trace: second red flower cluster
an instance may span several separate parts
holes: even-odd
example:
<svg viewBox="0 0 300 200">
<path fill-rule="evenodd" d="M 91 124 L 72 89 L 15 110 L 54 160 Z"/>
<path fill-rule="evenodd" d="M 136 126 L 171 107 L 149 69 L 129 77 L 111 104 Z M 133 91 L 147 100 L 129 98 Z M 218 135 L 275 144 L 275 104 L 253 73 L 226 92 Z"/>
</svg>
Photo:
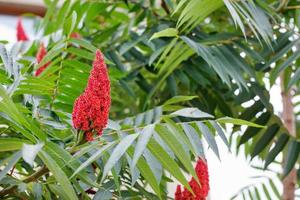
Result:
<svg viewBox="0 0 300 200">
<path fill-rule="evenodd" d="M 209 176 L 207 164 L 200 158 L 197 162 L 195 170 L 201 185 L 200 186 L 194 178 L 191 179 L 190 183 L 189 181 L 189 184 L 192 189 L 194 193 L 194 195 L 188 190 L 185 187 L 183 191 L 182 192 L 180 184 L 177 187 L 177 189 L 175 195 L 175 200 L 205 200 L 208 194 L 210 188 L 209 185 Z"/>
</svg>

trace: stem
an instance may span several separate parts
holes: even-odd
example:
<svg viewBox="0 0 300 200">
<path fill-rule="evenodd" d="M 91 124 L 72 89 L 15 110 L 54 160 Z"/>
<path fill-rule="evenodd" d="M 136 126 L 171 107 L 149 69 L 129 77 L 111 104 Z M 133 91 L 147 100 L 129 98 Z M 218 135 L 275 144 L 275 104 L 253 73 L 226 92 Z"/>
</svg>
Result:
<svg viewBox="0 0 300 200">
<path fill-rule="evenodd" d="M 36 180 L 40 177 L 45 174 L 49 171 L 47 167 L 45 166 L 44 166 L 38 171 L 37 171 L 22 181 L 25 183 L 27 183 L 32 182 Z M 15 193 L 15 191 L 17 188 L 17 186 L 14 186 L 10 187 L 1 191 L 0 192 L 0 197 L 2 197 L 6 195 L 11 193 Z"/>
<path fill-rule="evenodd" d="M 287 10 L 300 9 L 300 5 L 297 5 L 293 6 L 287 6 L 286 9 Z"/>
<path fill-rule="evenodd" d="M 170 10 L 169 10 L 165 1 L 166 0 L 162 0 L 161 2 L 161 6 L 169 16 L 170 13 Z"/>
<path fill-rule="evenodd" d="M 61 72 L 63 68 L 63 64 L 62 64 L 65 57 L 65 53 L 68 47 L 69 40 L 66 40 L 64 43 L 63 53 L 62 51 L 61 56 L 60 65 L 59 67 L 57 80 L 55 82 L 55 86 L 53 91 L 52 100 L 50 106 L 51 110 L 53 105 L 54 104 L 54 100 L 55 100 L 58 94 L 58 89 L 61 77 Z"/>
<path fill-rule="evenodd" d="M 295 118 L 293 110 L 292 96 L 291 91 L 290 89 L 286 91 L 285 92 L 284 82 L 285 82 L 284 78 L 284 74 L 281 74 L 280 78 L 281 86 L 281 93 L 283 110 L 282 113 L 282 118 L 284 126 L 286 127 L 290 135 L 294 137 L 296 136 Z M 297 173 L 296 169 L 292 169 L 290 173 L 284 178 L 282 183 L 283 185 L 283 189 L 282 200 L 294 200 L 295 198 L 295 190 L 297 179 Z M 283 160 L 283 164 L 287 161 Z"/>
<path fill-rule="evenodd" d="M 275 10 L 278 12 L 281 12 L 285 10 L 287 5 L 289 1 L 290 0 L 281 0 L 280 3 L 279 7 Z"/>
<path fill-rule="evenodd" d="M 48 169 L 46 166 L 44 166 L 38 171 L 37 171 L 25 179 L 24 180 L 23 182 L 27 183 L 32 182 L 36 180 L 40 177 L 50 171 Z"/>
</svg>

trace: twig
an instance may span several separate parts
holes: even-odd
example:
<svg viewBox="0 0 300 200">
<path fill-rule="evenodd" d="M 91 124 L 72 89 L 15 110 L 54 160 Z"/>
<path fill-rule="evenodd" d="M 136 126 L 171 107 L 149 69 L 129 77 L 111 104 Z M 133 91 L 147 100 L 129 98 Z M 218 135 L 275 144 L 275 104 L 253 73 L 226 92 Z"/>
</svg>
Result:
<svg viewBox="0 0 300 200">
<path fill-rule="evenodd" d="M 162 8 L 163 8 L 168 15 L 170 14 L 170 10 L 169 10 L 165 1 L 166 0 L 162 0 L 161 3 Z"/>
<path fill-rule="evenodd" d="M 44 166 L 38 171 L 37 171 L 22 181 L 25 183 L 27 183 L 32 182 L 36 180 L 40 177 L 45 174 L 49 171 L 47 167 L 45 166 Z M 0 197 L 2 197 L 8 194 L 13 193 L 14 193 L 17 188 L 17 186 L 13 186 L 11 187 L 10 187 L 1 191 L 0 192 Z"/>
<path fill-rule="evenodd" d="M 36 180 L 41 176 L 47 173 L 48 172 L 49 172 L 48 168 L 45 166 L 44 166 L 38 171 L 37 171 L 22 181 L 26 183 L 32 182 Z"/>
<path fill-rule="evenodd" d="M 281 0 L 280 3 L 279 7 L 275 10 L 278 12 L 281 12 L 285 10 L 288 3 L 288 0 Z"/>
<path fill-rule="evenodd" d="M 16 166 L 15 164 L 11 170 L 10 175 L 11 177 L 13 173 Z"/>
<path fill-rule="evenodd" d="M 294 6 L 288 6 L 284 9 L 289 10 L 296 9 L 300 9 L 300 5 L 296 5 Z"/>
</svg>

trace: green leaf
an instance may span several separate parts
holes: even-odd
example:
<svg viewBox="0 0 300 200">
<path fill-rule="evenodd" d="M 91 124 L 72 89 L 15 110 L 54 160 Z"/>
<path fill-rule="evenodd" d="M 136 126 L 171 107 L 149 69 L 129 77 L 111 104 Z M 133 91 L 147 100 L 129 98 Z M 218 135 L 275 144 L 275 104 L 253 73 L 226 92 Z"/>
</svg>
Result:
<svg viewBox="0 0 300 200">
<path fill-rule="evenodd" d="M 220 77 L 222 81 L 231 87 L 231 82 L 230 77 L 235 80 L 240 88 L 244 87 L 247 88 L 246 82 L 244 77 L 240 75 L 246 70 L 251 76 L 250 69 L 245 63 L 241 62 L 240 56 L 231 48 L 224 46 L 206 46 L 202 44 L 196 42 L 185 36 L 179 38 L 181 38 L 189 47 L 206 61 L 209 66 L 211 66 Z"/>
<path fill-rule="evenodd" d="M 67 49 L 67 53 L 68 52 L 79 57 L 84 58 L 90 60 L 94 60 L 94 56 L 95 57 L 93 53 L 90 53 L 90 52 L 86 50 L 73 47 L 71 47 Z"/>
<path fill-rule="evenodd" d="M 230 123 L 236 125 L 244 125 L 252 127 L 263 128 L 264 128 L 266 127 L 261 125 L 255 124 L 255 123 L 240 119 L 233 118 L 227 117 L 222 117 L 224 118 L 220 118 L 215 121 L 218 121 L 220 123 Z"/>
<path fill-rule="evenodd" d="M 75 26 L 76 28 L 77 19 L 77 15 L 76 11 L 73 11 L 70 17 L 66 19 L 64 26 L 64 30 L 65 34 L 69 36 L 74 30 Z"/>
<path fill-rule="evenodd" d="M 277 188 L 272 180 L 273 179 L 269 179 L 269 183 L 274 193 L 278 199 L 281 199 L 281 196 Z"/>
<path fill-rule="evenodd" d="M 220 159 L 219 152 L 219 150 L 215 139 L 213 135 L 206 125 L 205 126 L 202 122 L 198 122 L 196 123 L 199 129 L 203 135 L 205 139 L 209 145 L 212 149 L 215 154 L 216 154 L 219 159 Z"/>
<path fill-rule="evenodd" d="M 24 143 L 26 143 L 30 144 L 30 141 L 26 140 L 19 139 L 15 138 L 0 138 L 0 152 L 11 151 L 17 150 L 21 149 Z"/>
<path fill-rule="evenodd" d="M 153 173 L 158 183 L 160 183 L 162 178 L 163 172 L 163 168 L 161 164 L 152 154 L 147 148 L 144 152 L 143 157 L 144 157 L 146 161 Z"/>
<path fill-rule="evenodd" d="M 198 180 L 198 177 L 191 163 L 192 163 L 189 155 L 185 153 L 185 151 L 182 146 L 178 140 L 179 139 L 175 137 L 173 133 L 170 132 L 167 128 L 163 126 L 158 124 L 155 128 L 156 131 L 163 140 L 170 148 L 174 153 L 179 160 L 186 169 L 195 179 L 196 180 Z"/>
<path fill-rule="evenodd" d="M 164 62 L 162 65 L 159 65 L 159 62 L 162 61 L 163 56 L 165 55 L 165 51 L 169 50 L 168 47 L 166 49 L 159 60 L 156 66 L 158 66 L 160 70 L 159 71 L 159 75 L 161 78 L 159 79 L 159 83 L 164 80 L 168 78 L 168 77 L 181 63 L 189 58 L 194 54 L 195 54 L 193 50 L 186 44 L 182 41 L 177 41 L 171 49 L 168 55 L 165 57 Z M 156 84 L 159 85 L 161 84 Z"/>
<path fill-rule="evenodd" d="M 66 200 L 70 198 L 63 192 L 65 191 L 62 191 L 61 187 L 59 185 L 49 184 L 48 183 L 47 192 L 49 192 L 49 193 L 53 195 L 54 193 L 57 197 L 58 195 L 61 199 Z M 50 191 L 48 189 L 49 187 Z M 53 198 L 52 196 L 51 198 Z M 50 192 L 51 190 L 51 193 Z"/>
<path fill-rule="evenodd" d="M 272 199 L 268 190 L 265 184 L 262 184 L 263 190 L 265 194 L 265 196 L 266 196 L 268 200 L 272 200 Z"/>
<path fill-rule="evenodd" d="M 176 103 L 188 101 L 199 97 L 197 96 L 175 96 L 171 98 L 166 101 L 163 105 L 165 105 L 176 104 Z"/>
<path fill-rule="evenodd" d="M 193 118 L 213 118 L 215 117 L 211 115 L 202 111 L 201 111 L 197 108 L 185 108 L 181 109 L 170 114 L 172 116 L 179 116 Z"/>
<path fill-rule="evenodd" d="M 77 168 L 70 178 L 72 178 L 82 170 L 84 169 L 92 163 L 98 159 L 106 152 L 113 147 L 116 143 L 117 142 L 112 142 L 102 147 L 97 151 L 83 163 Z M 92 148 L 88 147 L 83 151 L 85 153 L 89 151 Z M 73 159 L 72 159 L 68 162 L 73 162 Z M 83 154 L 81 151 L 80 155 L 82 154 L 83 156 Z M 79 157 L 78 155 L 77 157 Z"/>
<path fill-rule="evenodd" d="M 238 146 L 245 143 L 250 139 L 256 135 L 258 134 L 261 129 L 260 128 L 252 127 L 248 127 L 242 136 L 239 142 Z M 265 112 L 254 121 L 255 124 L 262 124 L 260 125 L 267 124 L 271 116 L 271 113 L 269 112 Z"/>
<path fill-rule="evenodd" d="M 298 52 L 295 52 L 290 56 L 280 65 L 275 68 L 271 74 L 271 80 L 275 80 L 271 82 L 274 82 L 277 77 L 279 76 L 280 72 L 281 72 L 285 69 L 292 64 L 293 61 L 298 59 L 300 56 L 300 51 L 296 51 Z"/>
<path fill-rule="evenodd" d="M 292 86 L 297 82 L 299 81 L 300 75 L 300 68 L 298 68 L 290 80 L 289 80 L 287 88 L 288 89 Z"/>
<path fill-rule="evenodd" d="M 104 167 L 102 178 L 101 182 L 102 182 L 108 173 L 114 166 L 118 161 L 124 154 L 126 151 L 138 136 L 140 134 L 131 134 L 133 135 L 128 135 L 124 137 L 116 147 L 111 154 Z"/>
<path fill-rule="evenodd" d="M 21 151 L 18 151 L 8 158 L 8 163 L 4 168 L 4 169 L 0 171 L 0 181 L 4 178 L 9 171 L 9 170 L 13 168 L 22 156 L 22 155 Z"/>
<path fill-rule="evenodd" d="M 63 40 L 61 40 L 55 44 L 48 53 L 44 56 L 42 60 L 36 67 L 37 68 L 41 68 L 39 67 L 43 66 L 53 60 L 54 60 L 55 57 L 62 53 L 63 49 L 65 45 L 65 41 Z"/>
<path fill-rule="evenodd" d="M 210 120 L 209 122 L 211 123 L 217 132 L 218 134 L 221 138 L 228 148 L 230 151 L 230 145 L 226 137 L 222 128 L 219 124 L 214 121 Z"/>
<path fill-rule="evenodd" d="M 300 150 L 300 143 L 294 140 L 289 143 L 288 151 L 286 156 L 283 175 L 284 177 L 288 175 L 290 171 L 294 168 L 295 164 L 296 163 L 299 156 Z"/>
<path fill-rule="evenodd" d="M 121 46 L 119 52 L 122 56 L 124 54 L 136 46 L 137 46 L 137 44 L 144 40 L 148 37 L 148 34 L 142 34 L 144 35 L 140 35 L 142 36 L 135 39 L 136 40 L 126 42 L 122 45 Z"/>
<path fill-rule="evenodd" d="M 107 129 L 108 128 L 112 130 L 116 130 L 117 131 L 121 129 L 121 127 L 118 122 L 114 121 L 110 119 L 108 119 Z"/>
<path fill-rule="evenodd" d="M 81 149 L 80 150 L 76 152 L 73 156 L 69 161 L 70 163 L 74 161 L 79 159 L 80 158 L 85 154 L 92 151 L 92 150 L 97 149 L 103 145 L 101 144 L 100 144 L 97 142 L 91 142 L 90 144 L 83 146 L 79 146 L 77 147 Z"/>
<path fill-rule="evenodd" d="M 285 48 L 279 49 L 281 50 L 274 55 L 272 57 L 260 70 L 263 71 L 268 68 L 271 64 L 283 58 L 283 56 L 291 50 L 293 46 L 294 46 L 298 43 L 300 42 L 300 39 L 298 39 L 293 41 L 289 43 L 287 43 L 289 44 L 283 47 Z M 288 34 L 287 32 L 286 34 Z"/>
<path fill-rule="evenodd" d="M 12 72 L 13 68 L 13 62 L 12 57 L 7 50 L 4 45 L 0 44 L 0 56 L 4 65 L 4 67 L 6 71 L 7 72 L 9 77 L 12 75 L 13 71 Z"/>
<path fill-rule="evenodd" d="M 193 151 L 193 147 L 186 134 L 182 131 L 181 127 L 172 120 L 167 117 L 163 117 L 164 121 L 167 123 L 167 127 L 170 131 L 170 132 L 174 134 L 174 135 L 180 143 L 184 149 L 184 151 L 187 153 L 185 154 L 189 154 L 189 150 L 194 154 L 196 153 Z"/>
<path fill-rule="evenodd" d="M 38 183 L 33 183 L 32 190 L 32 192 L 34 196 L 34 200 L 41 200 L 42 198 L 42 192 L 43 194 L 42 188 L 42 184 Z"/>
<path fill-rule="evenodd" d="M 47 34 L 48 33 L 47 30 L 49 26 L 50 19 L 53 15 L 55 12 L 55 10 L 57 6 L 58 0 L 53 0 L 48 6 L 47 12 L 46 13 L 43 19 L 42 23 L 39 24 L 38 32 L 39 31 L 41 31 L 41 29 L 45 29 L 44 31 L 45 33 L 43 34 Z"/>
<path fill-rule="evenodd" d="M 93 200 L 108 200 L 112 199 L 112 195 L 113 196 L 111 192 L 108 190 L 104 188 L 100 188 L 97 192 L 93 198 Z"/>
<path fill-rule="evenodd" d="M 65 0 L 63 5 L 62 6 L 59 10 L 58 15 L 57 13 L 57 17 L 56 19 L 58 23 L 56 23 L 56 27 L 57 25 L 56 29 L 57 29 L 61 26 L 63 25 L 65 20 L 68 15 L 70 9 L 70 5 L 71 1 L 69 0 Z"/>
<path fill-rule="evenodd" d="M 266 169 L 269 165 L 269 164 L 273 162 L 277 155 L 281 152 L 288 142 L 289 138 L 290 137 L 286 134 L 284 133 L 282 134 L 281 134 L 276 143 L 276 144 L 271 150 L 268 154 L 265 160 L 265 163 L 264 168 Z"/>
<path fill-rule="evenodd" d="M 175 38 L 167 45 L 169 46 L 166 46 L 164 50 L 163 51 L 163 52 L 158 61 L 156 64 L 156 67 L 158 67 L 161 62 L 166 59 L 167 56 L 174 47 L 175 46 L 177 42 L 177 38 Z"/>
<path fill-rule="evenodd" d="M 98 49 L 89 42 L 83 39 L 78 39 L 70 38 L 69 42 L 70 40 L 70 42 L 78 45 L 85 48 L 86 49 L 92 52 L 93 53 L 95 53 L 97 50 Z"/>
<path fill-rule="evenodd" d="M 154 33 L 149 40 L 151 41 L 151 40 L 162 37 L 173 37 L 177 36 L 178 32 L 178 30 L 174 28 L 168 28 L 166 29 L 165 29 L 161 31 Z"/>
<path fill-rule="evenodd" d="M 143 129 L 140 133 L 138 138 L 133 157 L 131 167 L 131 173 L 133 173 L 134 168 L 141 155 L 143 154 L 144 150 L 145 150 L 148 143 L 153 134 L 154 130 L 154 125 L 151 124 L 143 128 Z"/>
<path fill-rule="evenodd" d="M 269 126 L 265 133 L 262 136 L 255 145 L 254 149 L 251 155 L 252 157 L 253 158 L 265 149 L 267 145 L 271 142 L 272 142 L 272 140 L 275 136 L 278 131 L 279 131 L 280 127 L 276 124 L 271 124 L 273 125 Z"/>
<path fill-rule="evenodd" d="M 257 200 L 261 200 L 261 198 L 258 190 L 257 187 L 254 188 L 256 197 Z"/>
<path fill-rule="evenodd" d="M 173 14 L 179 12 L 177 11 L 181 11 L 179 18 L 177 22 L 176 27 L 181 28 L 182 31 L 188 28 L 190 30 L 200 23 L 201 22 L 208 16 L 213 12 L 224 5 L 223 1 L 219 0 L 212 0 L 214 1 L 208 0 L 204 0 L 200 1 L 196 0 L 186 1 L 188 0 L 182 0 L 177 6 Z"/>
<path fill-rule="evenodd" d="M 70 169 L 73 171 L 75 171 L 80 166 L 80 162 L 77 160 L 75 160 L 71 162 L 72 158 L 72 155 L 67 151 L 62 148 L 57 144 L 52 142 L 47 142 L 45 146 L 45 149 L 51 157 L 55 160 L 57 160 L 57 163 L 62 170 L 65 171 L 68 176 L 69 176 L 71 172 L 69 169 Z M 99 185 L 94 181 L 89 178 L 91 177 L 87 175 L 86 171 L 81 171 L 76 178 L 80 178 L 84 183 L 94 187 L 99 188 Z M 72 182 L 75 184 L 74 182 L 78 181 L 77 180 Z"/>
<path fill-rule="evenodd" d="M 46 139 L 46 134 L 39 129 L 39 128 L 34 125 L 36 124 L 26 118 L 25 117 L 18 109 L 16 105 L 8 95 L 2 85 L 0 87 L 0 111 L 4 113 L 9 117 L 12 124 L 15 124 L 19 127 L 14 127 L 16 128 L 28 139 L 33 142 L 37 141 L 36 136 L 41 141 L 45 141 Z M 32 132 L 30 132 L 26 130 L 30 130 Z"/>
<path fill-rule="evenodd" d="M 56 162 L 56 161 L 51 158 L 46 152 L 42 150 L 42 151 L 39 152 L 39 156 L 43 161 L 48 168 L 52 173 L 57 181 L 60 185 L 61 189 L 61 192 L 65 194 L 68 199 L 72 200 L 76 200 L 78 199 L 76 194 L 71 184 L 66 175 Z"/>
<path fill-rule="evenodd" d="M 144 158 L 142 157 L 136 161 L 138 162 L 136 163 L 137 167 L 141 173 L 141 174 L 146 180 L 150 185 L 152 188 L 161 199 L 161 194 L 158 182 L 157 181 L 155 175 Z M 129 147 L 128 152 L 128 153 L 132 158 L 133 154 L 133 147 Z"/>
<path fill-rule="evenodd" d="M 187 123 L 183 123 L 182 126 L 183 129 L 188 138 L 192 145 L 195 152 L 198 157 L 200 156 L 204 157 L 204 153 L 203 146 L 201 139 L 199 136 L 199 135 L 193 127 Z"/>
<path fill-rule="evenodd" d="M 270 103 L 270 95 L 266 89 L 258 84 L 259 83 L 253 82 L 255 83 L 251 83 L 251 89 L 253 89 L 254 93 L 259 96 L 260 100 L 268 110 L 272 110 L 272 107 Z"/>
<path fill-rule="evenodd" d="M 248 194 L 251 200 L 254 200 L 253 196 L 250 189 L 249 191 L 248 189 Z"/>
<path fill-rule="evenodd" d="M 151 139 L 148 144 L 147 146 L 150 151 L 161 163 L 164 168 L 168 170 L 170 174 L 174 177 L 181 183 L 190 191 L 192 192 L 192 189 L 191 189 L 189 184 L 185 177 L 182 173 L 178 165 L 177 164 L 162 147 L 153 139 Z"/>
</svg>

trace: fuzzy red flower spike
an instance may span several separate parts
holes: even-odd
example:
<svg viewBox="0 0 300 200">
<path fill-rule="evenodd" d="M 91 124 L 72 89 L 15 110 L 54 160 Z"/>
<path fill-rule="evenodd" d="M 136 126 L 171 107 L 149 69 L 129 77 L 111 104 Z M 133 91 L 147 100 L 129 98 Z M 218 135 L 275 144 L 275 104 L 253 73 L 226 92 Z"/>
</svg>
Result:
<svg viewBox="0 0 300 200">
<path fill-rule="evenodd" d="M 77 39 L 81 39 L 82 38 L 80 34 L 77 32 L 72 32 L 70 36 L 72 38 Z"/>
<path fill-rule="evenodd" d="M 79 130 L 84 131 L 86 140 L 91 141 L 93 138 L 94 133 L 101 135 L 103 130 L 107 124 L 109 115 L 110 103 L 111 103 L 110 94 L 110 83 L 107 70 L 107 67 L 104 61 L 104 58 L 100 50 L 97 49 L 95 59 L 93 63 L 93 68 L 90 73 L 87 86 L 85 90 L 75 101 L 72 114 L 72 119 L 74 128 Z"/>
<path fill-rule="evenodd" d="M 24 28 L 22 24 L 22 19 L 23 18 L 19 17 L 17 23 L 16 32 L 17 30 L 17 36 L 16 34 L 17 38 L 17 41 L 25 41 L 29 40 L 29 39 L 24 30 Z"/>
<path fill-rule="evenodd" d="M 195 169 L 197 175 L 201 185 L 200 186 L 194 178 L 190 179 L 192 180 L 189 182 L 189 184 L 193 191 L 195 195 L 195 196 L 188 190 L 185 188 L 183 189 L 185 190 L 181 191 L 181 187 L 179 184 L 175 193 L 175 200 L 205 200 L 208 195 L 209 189 L 210 191 L 209 181 L 209 177 L 208 168 L 206 162 L 200 158 L 197 162 Z"/>
<path fill-rule="evenodd" d="M 36 60 L 38 64 L 41 62 L 46 55 L 47 53 L 47 51 L 43 43 L 41 43 L 36 56 Z M 38 76 L 49 66 L 50 62 L 49 60 L 49 62 L 43 65 L 36 70 L 35 75 L 36 76 Z"/>
</svg>

